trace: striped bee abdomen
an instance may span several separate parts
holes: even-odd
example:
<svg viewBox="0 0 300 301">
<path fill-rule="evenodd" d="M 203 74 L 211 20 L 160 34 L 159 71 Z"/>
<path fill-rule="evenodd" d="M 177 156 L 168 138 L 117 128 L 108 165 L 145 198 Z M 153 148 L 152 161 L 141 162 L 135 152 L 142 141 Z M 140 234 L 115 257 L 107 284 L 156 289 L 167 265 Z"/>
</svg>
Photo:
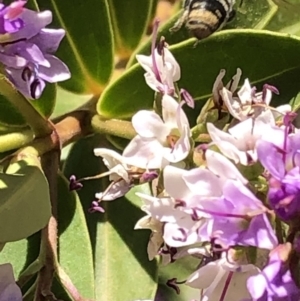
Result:
<svg viewBox="0 0 300 301">
<path fill-rule="evenodd" d="M 236 0 L 185 0 L 184 7 L 184 12 L 182 16 L 171 30 L 176 31 L 185 23 L 185 25 L 193 34 L 199 40 L 207 37 L 224 26 L 228 20 L 232 19 L 235 12 L 233 6 Z"/>
</svg>

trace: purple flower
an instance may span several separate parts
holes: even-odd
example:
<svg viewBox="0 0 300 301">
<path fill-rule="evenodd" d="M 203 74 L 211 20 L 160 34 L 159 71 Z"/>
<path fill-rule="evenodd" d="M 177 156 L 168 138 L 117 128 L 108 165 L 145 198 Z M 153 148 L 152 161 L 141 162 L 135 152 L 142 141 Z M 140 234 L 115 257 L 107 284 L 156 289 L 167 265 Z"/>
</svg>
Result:
<svg viewBox="0 0 300 301">
<path fill-rule="evenodd" d="M 3 34 L 16 32 L 24 26 L 23 20 L 19 18 L 19 16 L 23 11 L 23 7 L 26 3 L 26 1 L 16 1 L 7 6 L 3 5 L 5 4 L 0 3 L 0 34 Z"/>
<path fill-rule="evenodd" d="M 22 301 L 22 294 L 20 289 L 15 282 L 13 271 L 11 264 L 7 263 L 5 264 L 0 265 L 0 301 Z"/>
<path fill-rule="evenodd" d="M 260 274 L 250 277 L 247 282 L 247 286 L 250 293 L 253 301 L 298 301 L 300 297 L 300 290 L 296 285 L 293 280 L 286 261 L 283 257 L 281 253 L 285 252 L 285 245 L 280 245 L 270 253 L 269 261 L 267 265 Z"/>
<path fill-rule="evenodd" d="M 36 99 L 40 97 L 45 87 L 45 82 L 56 83 L 54 82 L 63 81 L 70 78 L 70 73 L 66 65 L 53 55 L 65 34 L 64 29 L 49 29 L 43 28 L 52 21 L 52 15 L 51 11 L 37 12 L 23 8 L 25 1 L 16 1 L 8 6 L 0 4 L 0 62 L 4 65 L 4 69 L 9 79 L 22 94 L 27 97 L 32 99 Z"/>
<path fill-rule="evenodd" d="M 155 47 L 159 22 L 157 20 L 154 24 L 152 39 L 151 56 L 140 55 L 136 55 L 137 60 L 146 72 L 144 76 L 148 86 L 155 91 L 160 92 L 164 94 L 174 95 L 175 89 L 174 82 L 176 82 L 180 79 L 181 75 L 180 67 L 170 51 L 167 49 L 165 44 L 163 40 L 159 43 L 158 47 Z"/>
<path fill-rule="evenodd" d="M 300 158 L 299 154 L 300 144 L 300 133 L 287 135 L 283 129 L 281 135 L 277 135 L 274 143 L 262 140 L 258 142 L 257 149 L 258 157 L 262 164 L 268 171 L 270 173 L 268 197 L 271 207 L 282 220 L 289 221 L 297 217 L 300 212 L 300 173 L 299 169 L 300 165 Z"/>
</svg>

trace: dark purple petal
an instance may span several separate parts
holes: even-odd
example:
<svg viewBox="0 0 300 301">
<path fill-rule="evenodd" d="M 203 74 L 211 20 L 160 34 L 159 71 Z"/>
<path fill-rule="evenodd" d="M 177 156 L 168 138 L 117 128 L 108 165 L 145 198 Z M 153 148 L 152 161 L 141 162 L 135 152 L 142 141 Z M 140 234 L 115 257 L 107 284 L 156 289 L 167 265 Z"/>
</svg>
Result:
<svg viewBox="0 0 300 301">
<path fill-rule="evenodd" d="M 285 221 L 289 221 L 299 215 L 300 209 L 300 193 L 299 189 L 295 186 L 291 185 L 286 185 L 282 184 L 279 188 L 278 186 L 272 187 L 272 182 L 270 182 L 270 186 L 269 190 L 268 195 L 269 202 L 272 208 L 281 219 Z"/>
</svg>

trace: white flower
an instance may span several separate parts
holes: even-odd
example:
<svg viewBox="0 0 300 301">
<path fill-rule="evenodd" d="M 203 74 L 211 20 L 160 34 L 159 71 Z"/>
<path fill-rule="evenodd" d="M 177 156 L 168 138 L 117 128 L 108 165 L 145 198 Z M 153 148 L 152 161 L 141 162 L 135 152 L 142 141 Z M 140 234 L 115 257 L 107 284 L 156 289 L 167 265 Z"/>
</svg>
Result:
<svg viewBox="0 0 300 301">
<path fill-rule="evenodd" d="M 174 88 L 174 83 L 180 79 L 181 74 L 180 67 L 170 51 L 167 48 L 163 47 L 161 55 L 158 52 L 156 48 L 150 56 L 140 55 L 136 55 L 137 60 L 146 72 L 144 76 L 145 76 L 146 82 L 149 87 L 155 91 L 164 93 L 169 94 L 173 94 L 175 89 Z"/>
<path fill-rule="evenodd" d="M 162 101 L 162 114 L 163 120 L 155 112 L 143 110 L 138 112 L 133 116 L 132 121 L 133 126 L 137 134 L 125 149 L 123 153 L 123 157 L 126 158 L 126 163 L 144 169 L 155 169 L 162 168 L 170 163 L 176 163 L 185 159 L 189 153 L 190 149 L 190 136 L 191 136 L 189 124 L 186 116 L 180 105 L 169 95 L 164 95 Z"/>
<path fill-rule="evenodd" d="M 110 201 L 123 196 L 130 190 L 131 186 L 131 181 L 128 173 L 130 169 L 128 165 L 126 164 L 124 159 L 121 155 L 114 151 L 109 149 L 103 148 L 98 148 L 94 150 L 94 154 L 103 158 L 104 163 L 109 170 L 109 171 L 100 175 L 99 177 L 109 176 L 110 181 L 112 181 L 111 185 L 107 188 L 105 192 L 96 193 L 96 198 L 100 200 Z"/>
<path fill-rule="evenodd" d="M 256 92 L 256 87 L 251 87 L 250 83 L 247 78 L 244 83 L 244 84 L 238 92 L 237 96 L 233 96 L 233 91 L 228 89 L 224 87 L 220 92 L 225 105 L 232 116 L 237 119 L 241 121 L 245 120 L 252 116 L 256 117 L 262 113 L 262 112 L 270 110 L 269 106 L 272 98 L 272 93 L 279 94 L 276 88 L 272 86 L 268 85 L 264 85 L 262 92 Z M 275 118 L 283 114 L 291 111 L 291 105 L 282 105 L 271 111 Z"/>
<path fill-rule="evenodd" d="M 251 299 L 251 297 L 246 286 L 248 278 L 251 276 L 259 274 L 259 269 L 252 264 L 242 265 L 238 265 L 234 263 L 229 263 L 224 255 L 221 259 L 211 262 L 194 272 L 187 280 L 186 284 L 191 287 L 202 290 L 201 301 L 214 301 L 221 300 L 221 296 L 225 293 L 224 301 L 239 301 L 245 299 Z"/>
<path fill-rule="evenodd" d="M 207 123 L 207 129 L 210 136 L 213 142 L 213 144 L 217 145 L 221 152 L 227 157 L 231 159 L 236 163 L 240 163 L 244 165 L 249 165 L 249 160 L 256 162 L 257 160 L 256 144 L 259 139 L 266 136 L 272 137 L 275 132 L 274 128 L 275 122 L 274 117 L 270 110 L 268 110 L 263 112 L 255 118 L 249 118 L 242 121 L 233 127 L 229 129 L 227 133 L 218 129 L 211 123 Z"/>
<path fill-rule="evenodd" d="M 222 81 L 226 73 L 226 72 L 223 68 L 218 75 L 214 83 L 212 91 L 214 103 L 219 104 L 221 104 L 220 99 L 222 96 L 221 92 L 224 87 L 223 81 Z M 242 74 L 241 69 L 238 68 L 236 74 L 232 77 L 231 81 L 227 84 L 225 88 L 229 91 L 233 93 L 237 88 Z"/>
<path fill-rule="evenodd" d="M 5 264 L 0 265 L 0 301 L 22 301 L 22 294 L 20 289 L 15 282 L 13 271 L 11 264 L 7 263 Z"/>
<path fill-rule="evenodd" d="M 243 185 L 248 182 L 239 172 L 233 163 L 220 154 L 207 149 L 206 157 L 208 169 L 198 168 L 188 171 L 172 166 L 165 167 L 164 172 L 164 182 L 166 193 L 171 197 L 158 198 L 138 193 L 136 194 L 142 198 L 145 204 L 142 208 L 148 215 L 164 224 L 163 233 L 163 239 L 165 243 L 171 247 L 181 247 L 190 245 L 198 242 L 209 241 L 211 233 L 207 231 L 202 231 L 203 235 L 199 236 L 199 229 L 208 227 L 204 212 L 200 220 L 198 215 L 195 219 L 191 218 L 196 214 L 193 208 L 199 208 L 210 203 L 222 196 L 222 189 L 225 182 L 230 179 L 236 181 L 239 185 Z"/>
<path fill-rule="evenodd" d="M 109 178 L 112 182 L 121 178 L 125 180 L 128 184 L 130 182 L 128 173 L 129 169 L 129 168 L 125 162 L 125 159 L 118 153 L 112 150 L 104 148 L 96 148 L 98 149 L 94 149 L 94 152 L 95 156 L 101 156 L 103 159 L 103 161 L 106 166 L 109 170 L 108 175 L 109 173 Z"/>
</svg>

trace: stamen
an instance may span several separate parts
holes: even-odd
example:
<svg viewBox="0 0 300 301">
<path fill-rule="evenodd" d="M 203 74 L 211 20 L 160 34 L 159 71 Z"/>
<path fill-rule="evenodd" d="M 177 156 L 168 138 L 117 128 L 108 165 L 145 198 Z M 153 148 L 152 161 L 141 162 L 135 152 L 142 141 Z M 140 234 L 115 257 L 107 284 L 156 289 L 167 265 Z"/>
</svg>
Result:
<svg viewBox="0 0 300 301">
<path fill-rule="evenodd" d="M 156 171 L 153 171 L 149 172 L 144 172 L 140 178 L 140 182 L 143 183 L 151 182 L 152 181 L 158 177 L 158 173 Z"/>
<path fill-rule="evenodd" d="M 191 216 L 192 220 L 195 221 L 199 221 L 201 218 L 200 219 L 197 213 L 197 208 L 193 208 L 192 211 L 193 212 Z"/>
<path fill-rule="evenodd" d="M 175 209 L 179 207 L 186 207 L 186 202 L 182 200 L 175 200 L 175 206 L 174 207 Z"/>
<path fill-rule="evenodd" d="M 233 93 L 234 92 L 235 92 L 238 86 L 242 73 L 241 69 L 239 68 L 237 68 L 236 74 L 233 76 L 230 82 L 228 87 L 225 87 Z"/>
<path fill-rule="evenodd" d="M 230 283 L 233 276 L 233 272 L 230 271 L 227 277 L 222 293 L 219 301 L 223 301 L 225 300 L 225 296 L 228 289 Z"/>
<path fill-rule="evenodd" d="M 265 100 L 268 92 L 268 90 L 273 93 L 277 95 L 279 95 L 279 90 L 274 86 L 268 84 L 264 84 L 262 94 L 262 98 L 265 103 Z"/>
<path fill-rule="evenodd" d="M 89 214 L 90 213 L 98 212 L 103 213 L 105 212 L 104 208 L 100 206 L 98 201 L 94 200 L 96 201 L 94 201 L 91 203 L 91 207 L 88 210 Z"/>
<path fill-rule="evenodd" d="M 229 213 L 217 212 L 209 210 L 197 208 L 197 210 L 214 216 L 226 217 L 227 218 L 229 217 L 245 219 L 245 220 L 249 221 L 251 218 L 248 214 L 244 215 L 235 214 Z"/>
<path fill-rule="evenodd" d="M 180 294 L 180 290 L 178 284 L 183 284 L 187 281 L 178 282 L 177 279 L 178 278 L 171 278 L 173 279 L 169 279 L 166 284 L 168 286 L 174 289 L 178 295 Z"/>
<path fill-rule="evenodd" d="M 69 181 L 69 190 L 72 191 L 81 189 L 83 187 L 82 183 L 79 182 L 81 181 L 76 180 L 76 176 L 74 175 L 72 175 L 69 179 L 70 183 Z"/>
<path fill-rule="evenodd" d="M 152 37 L 151 52 L 152 60 L 153 70 L 157 80 L 160 82 L 161 82 L 161 80 L 160 76 L 156 62 L 155 53 L 156 42 L 157 36 L 158 31 L 159 21 L 157 18 L 154 22 L 153 29 Z"/>
<path fill-rule="evenodd" d="M 162 56 L 163 58 L 163 62 L 165 61 L 164 58 L 164 49 L 166 46 L 165 36 L 164 38 L 163 35 L 160 39 L 160 40 L 157 46 L 156 47 L 158 54 Z"/>
<path fill-rule="evenodd" d="M 173 257 L 178 253 L 177 248 L 173 247 L 170 247 L 167 245 L 164 246 L 168 249 L 164 250 L 162 247 L 158 253 L 159 255 L 163 254 L 164 255 L 170 255 L 170 258 L 171 262 L 175 262 L 177 260 Z"/>
<path fill-rule="evenodd" d="M 221 106 L 220 100 L 221 98 L 219 91 L 223 88 L 223 85 L 222 80 L 225 75 L 226 72 L 225 69 L 221 69 L 220 72 L 217 77 L 214 83 L 212 91 L 213 97 L 213 101 L 215 105 L 217 108 Z"/>
<path fill-rule="evenodd" d="M 286 152 L 288 140 L 288 136 L 290 131 L 290 129 L 292 125 L 292 121 L 296 118 L 297 114 L 292 112 L 288 112 L 290 113 L 285 114 L 283 120 L 283 122 L 285 126 L 285 131 L 283 147 L 284 152 L 283 155 L 283 162 L 286 163 Z"/>
<path fill-rule="evenodd" d="M 186 91 L 188 90 L 182 89 L 180 90 L 180 94 L 185 103 L 191 108 L 194 108 L 195 106 L 195 102 L 191 95 Z"/>
</svg>

